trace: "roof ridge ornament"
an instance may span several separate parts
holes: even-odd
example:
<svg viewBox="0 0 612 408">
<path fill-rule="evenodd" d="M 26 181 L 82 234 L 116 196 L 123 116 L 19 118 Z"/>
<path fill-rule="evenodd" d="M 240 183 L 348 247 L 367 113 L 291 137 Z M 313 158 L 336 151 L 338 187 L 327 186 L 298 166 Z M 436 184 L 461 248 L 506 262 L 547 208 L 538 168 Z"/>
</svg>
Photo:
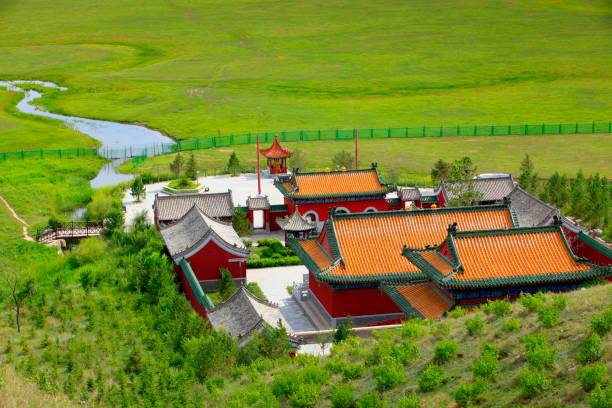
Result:
<svg viewBox="0 0 612 408">
<path fill-rule="evenodd" d="M 458 229 L 458 225 L 457 222 L 454 222 L 448 226 L 447 231 L 450 235 L 454 235 L 456 234 Z"/>
<path fill-rule="evenodd" d="M 378 164 L 376 163 L 378 162 L 373 162 L 371 163 L 372 169 L 377 169 Z"/>
<path fill-rule="evenodd" d="M 553 221 L 552 225 L 558 227 L 560 227 L 563 223 L 562 219 L 558 215 L 554 215 L 553 217 Z"/>
<path fill-rule="evenodd" d="M 511 201 L 512 201 L 510 197 L 511 196 L 505 196 L 503 199 L 503 204 L 507 206 L 510 206 L 511 205 Z"/>
</svg>

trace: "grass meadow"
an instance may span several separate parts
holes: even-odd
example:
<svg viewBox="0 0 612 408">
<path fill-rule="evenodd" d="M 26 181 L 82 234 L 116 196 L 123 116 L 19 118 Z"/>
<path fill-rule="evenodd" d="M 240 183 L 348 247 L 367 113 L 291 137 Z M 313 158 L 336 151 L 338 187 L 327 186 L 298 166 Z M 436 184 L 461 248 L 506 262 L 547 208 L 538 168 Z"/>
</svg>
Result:
<svg viewBox="0 0 612 408">
<path fill-rule="evenodd" d="M 401 178 L 427 181 L 427 176 L 434 163 L 440 158 L 450 161 L 466 156 L 470 156 L 478 166 L 479 172 L 511 172 L 517 177 L 520 173 L 520 163 L 525 154 L 529 154 L 540 176 L 547 177 L 556 171 L 565 172 L 572 176 L 581 168 L 587 175 L 596 172 L 612 178 L 612 163 L 609 156 L 612 151 L 612 134 L 594 134 L 592 135 L 545 135 L 523 136 L 467 137 L 426 138 L 379 140 L 359 140 L 359 159 L 360 167 L 367 167 L 373 162 L 378 162 L 383 174 L 392 170 Z M 281 143 L 292 151 L 301 150 L 308 168 L 320 170 L 332 165 L 332 156 L 344 149 L 354 154 L 354 141 L 323 141 L 293 142 Z M 194 151 L 198 168 L 222 170 L 227 164 L 231 152 L 235 151 L 243 167 L 250 169 L 256 168 L 256 145 L 241 145 L 229 147 Z M 121 167 L 121 171 L 138 173 L 149 172 L 155 176 L 158 172 L 169 173 L 169 164 L 175 155 L 164 155 L 146 159 L 144 163 L 135 168 L 130 160 Z M 265 159 L 262 155 L 262 165 L 265 166 Z"/>
<path fill-rule="evenodd" d="M 539 0 L 440 1 L 358 0 L 291 2 L 241 0 L 196 2 L 184 0 L 156 3 L 141 0 L 96 2 L 26 0 L 4 4 L 1 9 L 2 22 L 0 79 L 49 79 L 71 88 L 44 100 L 52 110 L 85 117 L 146 123 L 178 139 L 265 130 L 475 124 L 545 123 L 607 121 L 612 110 L 612 8 L 607 0 L 570 0 L 562 2 Z"/>
</svg>

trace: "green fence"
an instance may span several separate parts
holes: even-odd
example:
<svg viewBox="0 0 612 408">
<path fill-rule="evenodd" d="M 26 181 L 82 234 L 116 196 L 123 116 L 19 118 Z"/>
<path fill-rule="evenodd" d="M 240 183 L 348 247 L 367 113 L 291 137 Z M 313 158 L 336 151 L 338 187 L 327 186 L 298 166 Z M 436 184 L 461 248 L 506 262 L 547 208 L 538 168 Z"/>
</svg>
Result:
<svg viewBox="0 0 612 408">
<path fill-rule="evenodd" d="M 520 125 L 492 125 L 452 126 L 430 126 L 399 128 L 338 129 L 325 129 L 251 133 L 182 140 L 177 143 L 176 151 L 185 151 L 256 143 L 258 135 L 261 143 L 272 143 L 276 134 L 281 142 L 331 140 L 352 140 L 357 132 L 359 139 L 417 138 L 430 137 L 481 136 L 535 135 L 612 133 L 612 122 L 592 122 L 587 123 L 532 124 Z"/>
<path fill-rule="evenodd" d="M 72 149 L 38 150 L 29 150 L 25 151 L 0 153 L 0 160 L 18 159 L 41 158 L 51 158 L 55 159 L 94 156 L 98 155 L 98 148 L 74 148 Z"/>
<path fill-rule="evenodd" d="M 258 135 L 261 143 L 271 143 L 277 134 L 281 142 L 332 140 L 353 140 L 357 132 L 359 139 L 419 138 L 430 137 L 485 136 L 534 135 L 575 134 L 612 133 L 612 122 L 591 122 L 589 123 L 529 124 L 519 125 L 485 125 L 431 126 L 396 128 L 336 129 L 304 130 L 250 133 L 189 139 L 179 141 L 175 144 L 164 144 L 135 147 L 126 146 L 118 149 L 105 149 L 89 148 L 46 150 L 33 150 L 17 152 L 0 153 L 0 160 L 34 158 L 66 158 L 99 155 L 110 158 L 121 158 L 126 159 L 140 156 L 135 165 L 141 164 L 145 157 L 175 152 L 223 147 L 256 143 Z"/>
</svg>

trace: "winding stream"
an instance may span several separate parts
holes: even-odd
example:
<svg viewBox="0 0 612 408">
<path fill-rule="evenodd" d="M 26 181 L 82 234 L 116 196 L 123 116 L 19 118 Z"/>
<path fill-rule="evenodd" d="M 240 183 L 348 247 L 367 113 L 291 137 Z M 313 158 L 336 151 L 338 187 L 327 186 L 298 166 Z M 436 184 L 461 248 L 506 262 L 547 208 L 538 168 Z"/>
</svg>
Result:
<svg viewBox="0 0 612 408">
<path fill-rule="evenodd" d="M 53 88 L 63 91 L 68 89 L 51 82 L 39 81 L 18 81 L 0 81 L 0 86 L 10 91 L 22 92 L 26 95 L 16 106 L 18 110 L 24 113 L 42 116 L 63 121 L 70 128 L 87 135 L 101 142 L 102 146 L 98 151 L 101 156 L 112 159 L 112 162 L 106 163 L 94 179 L 90 181 L 92 188 L 114 185 L 120 182 L 129 180 L 134 176 L 127 174 L 116 173 L 115 169 L 132 156 L 144 154 L 148 156 L 154 155 L 155 150 L 152 146 L 159 146 L 158 151 L 168 150 L 168 145 L 175 144 L 173 140 L 157 131 L 142 126 L 69 116 L 52 113 L 32 103 L 43 95 L 39 92 L 34 90 L 24 90 L 18 86 L 22 84 L 34 84 L 49 88 Z"/>
</svg>

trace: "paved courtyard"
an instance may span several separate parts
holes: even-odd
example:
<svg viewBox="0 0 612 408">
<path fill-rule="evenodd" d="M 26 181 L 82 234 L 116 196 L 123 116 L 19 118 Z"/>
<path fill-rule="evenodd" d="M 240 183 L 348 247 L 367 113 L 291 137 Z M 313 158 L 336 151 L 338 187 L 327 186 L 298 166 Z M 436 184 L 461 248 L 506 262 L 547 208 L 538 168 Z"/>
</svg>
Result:
<svg viewBox="0 0 612 408">
<path fill-rule="evenodd" d="M 257 178 L 256 174 L 244 174 L 234 177 L 226 175 L 203 177 L 198 178 L 199 183 L 209 188 L 209 192 L 225 192 L 231 188 L 234 205 L 239 206 L 245 206 L 248 196 L 257 196 Z M 125 195 L 123 200 L 123 204 L 126 208 L 126 224 L 130 225 L 137 214 L 146 209 L 149 218 L 152 223 L 153 215 L 152 208 L 155 198 L 155 194 L 162 192 L 162 188 L 168 185 L 169 181 L 162 182 L 146 185 L 146 197 L 142 202 L 138 203 L 128 190 Z M 265 177 L 262 175 L 261 182 L 263 195 L 267 195 L 270 202 L 272 205 L 283 204 L 283 197 L 279 190 L 273 186 L 273 177 Z"/>
<path fill-rule="evenodd" d="M 302 282 L 303 274 L 309 273 L 307 268 L 302 265 L 289 266 L 269 268 L 247 269 L 247 282 L 257 282 L 269 301 L 278 304 L 281 312 L 291 327 L 291 329 L 295 332 L 316 330 L 291 295 L 286 290 L 286 286 L 292 286 L 294 282 Z"/>
</svg>

